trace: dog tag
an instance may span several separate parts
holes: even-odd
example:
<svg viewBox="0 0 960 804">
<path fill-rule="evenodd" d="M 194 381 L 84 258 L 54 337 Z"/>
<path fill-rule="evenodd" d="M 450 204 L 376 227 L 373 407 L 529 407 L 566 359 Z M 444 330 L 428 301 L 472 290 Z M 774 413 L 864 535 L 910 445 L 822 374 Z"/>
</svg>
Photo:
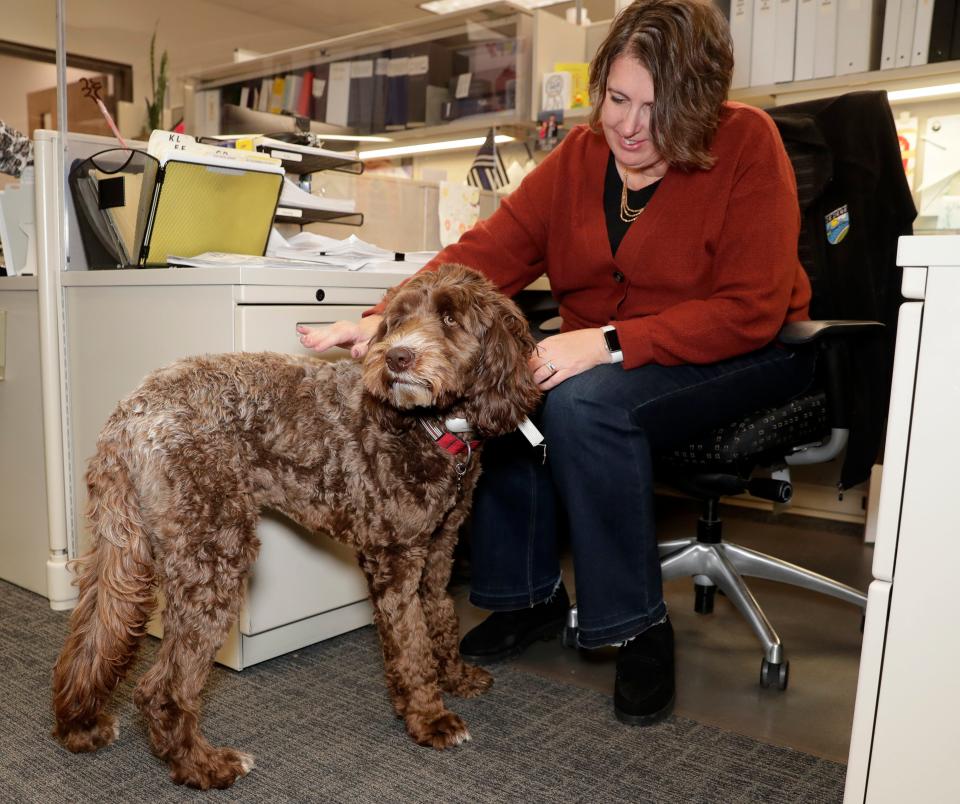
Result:
<svg viewBox="0 0 960 804">
<path fill-rule="evenodd" d="M 472 428 L 466 420 L 462 418 L 453 418 L 445 420 L 446 429 L 450 432 L 456 433 L 461 432 L 471 432 Z"/>
<path fill-rule="evenodd" d="M 544 436 L 529 418 L 525 417 L 520 423 L 518 427 L 521 433 L 525 436 L 532 446 L 536 447 L 544 442 Z"/>
</svg>

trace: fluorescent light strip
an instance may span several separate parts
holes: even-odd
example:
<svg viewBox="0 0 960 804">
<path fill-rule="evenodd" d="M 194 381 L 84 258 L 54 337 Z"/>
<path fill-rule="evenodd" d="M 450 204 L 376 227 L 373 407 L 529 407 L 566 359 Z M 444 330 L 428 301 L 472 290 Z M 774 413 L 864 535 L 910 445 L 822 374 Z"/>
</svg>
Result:
<svg viewBox="0 0 960 804">
<path fill-rule="evenodd" d="M 956 94 L 960 94 L 960 83 L 952 83 L 939 85 L 900 90 L 888 91 L 887 95 L 890 102 L 921 99 L 946 95 Z"/>
<path fill-rule="evenodd" d="M 441 152 L 482 146 L 487 137 L 475 137 L 455 140 L 416 144 L 363 151 L 359 151 L 359 158 L 363 160 L 398 157 L 409 155 Z M 513 141 L 514 137 L 500 134 L 495 136 L 495 144 L 501 144 Z"/>
<path fill-rule="evenodd" d="M 418 7 L 426 11 L 441 15 L 485 5 L 490 5 L 493 0 L 433 0 L 429 2 L 421 3 Z M 515 4 L 528 9 L 532 9 L 561 4 L 571 0 L 512 0 Z"/>
<path fill-rule="evenodd" d="M 393 142 L 392 138 L 383 136 L 363 135 L 344 135 L 321 133 L 315 133 L 314 136 L 321 140 L 359 142 Z"/>
</svg>

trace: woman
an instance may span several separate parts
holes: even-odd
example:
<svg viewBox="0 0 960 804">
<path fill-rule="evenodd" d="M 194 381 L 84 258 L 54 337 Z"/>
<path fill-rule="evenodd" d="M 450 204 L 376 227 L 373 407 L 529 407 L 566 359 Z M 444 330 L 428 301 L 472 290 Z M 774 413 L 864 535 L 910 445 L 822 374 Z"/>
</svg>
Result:
<svg viewBox="0 0 960 804">
<path fill-rule="evenodd" d="M 482 451 L 485 470 L 476 494 L 472 528 L 471 603 L 495 612 L 463 638 L 460 649 L 468 660 L 490 661 L 515 655 L 539 638 L 560 632 L 569 603 L 558 565 L 557 532 L 560 522 L 569 531 L 574 563 L 581 647 L 619 646 L 614 702 L 619 719 L 644 726 L 668 716 L 674 701 L 673 634 L 665 609 L 654 529 L 651 453 L 766 404 L 780 403 L 803 390 L 812 375 L 811 359 L 782 350 L 772 343 L 783 323 L 806 318 L 811 289 L 797 258 L 799 215 L 793 171 L 771 119 L 758 110 L 726 101 L 733 61 L 728 25 L 716 7 L 701 0 L 637 0 L 617 17 L 591 65 L 590 84 L 595 109 L 589 126 L 576 127 L 489 219 L 479 223 L 430 263 L 459 262 L 478 268 L 511 296 L 546 271 L 562 315 L 561 333 L 544 339 L 528 364 L 546 395 L 539 421 L 548 445 L 547 463 L 518 436 L 489 442 Z M 350 345 L 358 357 L 380 321 L 375 311 L 359 323 L 340 322 L 324 330 L 303 330 L 302 342 L 321 351 L 335 344 Z"/>
</svg>

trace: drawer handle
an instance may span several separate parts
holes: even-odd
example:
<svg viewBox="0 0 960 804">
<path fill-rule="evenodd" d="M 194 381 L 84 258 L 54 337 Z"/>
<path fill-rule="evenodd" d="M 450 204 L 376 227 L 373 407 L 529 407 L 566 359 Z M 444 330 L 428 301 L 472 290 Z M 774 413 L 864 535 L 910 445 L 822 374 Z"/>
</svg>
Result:
<svg viewBox="0 0 960 804">
<path fill-rule="evenodd" d="M 325 297 L 325 291 L 321 288 L 317 289 L 315 295 L 317 302 L 322 302 Z"/>
</svg>

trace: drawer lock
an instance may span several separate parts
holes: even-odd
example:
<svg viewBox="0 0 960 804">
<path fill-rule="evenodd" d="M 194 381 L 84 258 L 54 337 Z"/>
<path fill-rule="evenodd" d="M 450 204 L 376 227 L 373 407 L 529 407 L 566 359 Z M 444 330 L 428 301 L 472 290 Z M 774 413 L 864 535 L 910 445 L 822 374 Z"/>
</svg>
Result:
<svg viewBox="0 0 960 804">
<path fill-rule="evenodd" d="M 317 302 L 322 302 L 326 295 L 324 290 L 321 288 L 317 289 L 315 295 Z"/>
</svg>

